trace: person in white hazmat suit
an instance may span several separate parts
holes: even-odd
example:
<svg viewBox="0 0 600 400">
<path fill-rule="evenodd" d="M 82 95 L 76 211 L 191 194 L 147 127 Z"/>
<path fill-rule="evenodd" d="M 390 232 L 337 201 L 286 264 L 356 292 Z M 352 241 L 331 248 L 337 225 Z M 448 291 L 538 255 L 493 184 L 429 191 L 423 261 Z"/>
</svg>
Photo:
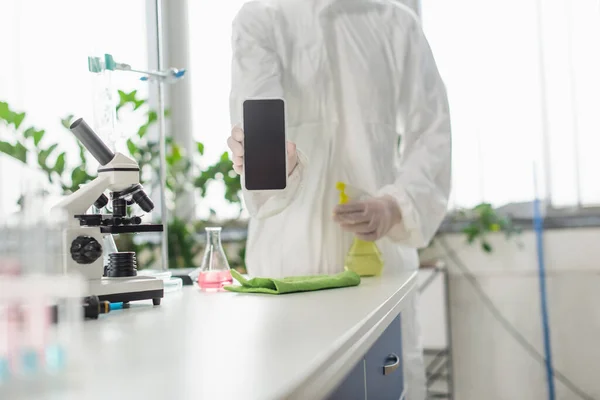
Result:
<svg viewBox="0 0 600 400">
<path fill-rule="evenodd" d="M 228 140 L 236 172 L 243 175 L 243 101 L 249 98 L 283 98 L 286 102 L 288 149 L 288 184 L 286 190 L 271 192 L 243 192 L 245 204 L 251 216 L 246 253 L 249 275 L 271 277 L 337 273 L 343 270 L 345 257 L 354 237 L 376 241 L 385 261 L 383 276 L 418 268 L 417 249 L 429 243 L 445 215 L 450 191 L 451 157 L 451 131 L 446 92 L 428 44 L 416 15 L 407 7 L 394 0 L 264 0 L 247 2 L 234 19 L 232 41 L 233 46 L 231 105 L 232 132 Z M 424 400 L 426 395 L 424 366 L 416 315 L 416 294 L 411 306 L 402 315 L 402 332 L 407 400 Z M 373 195 L 366 200 L 339 206 L 336 184 L 339 180 Z"/>
</svg>

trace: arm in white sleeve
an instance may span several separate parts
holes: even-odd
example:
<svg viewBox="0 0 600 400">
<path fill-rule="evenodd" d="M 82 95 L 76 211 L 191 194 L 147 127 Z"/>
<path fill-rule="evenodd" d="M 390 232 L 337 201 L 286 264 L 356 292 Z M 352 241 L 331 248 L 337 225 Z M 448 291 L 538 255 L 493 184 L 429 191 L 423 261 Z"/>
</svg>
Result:
<svg viewBox="0 0 600 400">
<path fill-rule="evenodd" d="M 451 184 L 451 129 L 448 103 L 445 87 L 438 72 L 431 50 L 417 20 L 409 31 L 408 46 L 404 55 L 404 72 L 400 94 L 398 119 L 404 121 L 404 131 L 402 136 L 403 150 L 401 155 L 399 172 L 394 183 L 383 188 L 378 195 L 390 195 L 396 200 L 402 215 L 402 222 L 394 226 L 387 236 L 395 242 L 412 247 L 425 247 L 432 239 L 446 214 Z"/>
<path fill-rule="evenodd" d="M 243 103 L 246 99 L 257 98 L 284 98 L 282 86 L 281 62 L 275 51 L 275 45 L 272 33 L 272 15 L 267 7 L 257 2 L 248 2 L 241 9 L 233 22 L 232 39 L 232 84 L 230 98 L 230 113 L 232 126 L 238 125 L 243 128 Z M 298 149 L 298 163 L 288 178 L 288 184 L 285 190 L 271 192 L 253 192 L 243 189 L 243 198 L 250 215 L 254 218 L 266 218 L 282 212 L 293 200 L 301 184 L 303 171 L 307 162 Z M 245 178 L 242 176 L 242 186 Z"/>
</svg>

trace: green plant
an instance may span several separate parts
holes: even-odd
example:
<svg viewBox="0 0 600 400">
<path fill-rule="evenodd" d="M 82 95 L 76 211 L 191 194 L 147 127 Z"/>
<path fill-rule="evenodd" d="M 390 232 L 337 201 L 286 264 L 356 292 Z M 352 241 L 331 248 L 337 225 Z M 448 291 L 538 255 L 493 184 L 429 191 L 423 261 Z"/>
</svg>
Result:
<svg viewBox="0 0 600 400">
<path fill-rule="evenodd" d="M 227 201 L 231 203 L 240 205 L 240 212 L 241 210 L 241 200 L 239 195 L 241 191 L 241 185 L 239 177 L 233 169 L 233 165 L 227 152 L 224 152 L 219 159 L 214 165 L 210 166 L 197 177 L 194 181 L 195 187 L 199 189 L 201 197 L 205 193 L 208 183 L 212 180 L 221 180 L 225 185 L 225 192 L 224 196 Z"/>
<path fill-rule="evenodd" d="M 205 168 L 201 167 L 201 159 L 204 154 L 204 144 L 196 141 L 195 148 L 196 154 L 187 155 L 169 136 L 166 141 L 167 153 L 166 159 L 167 169 L 167 188 L 172 195 L 176 196 L 191 188 L 198 190 L 199 196 L 204 196 L 210 183 L 214 181 L 222 182 L 225 186 L 225 200 L 233 204 L 237 204 L 241 208 L 241 201 L 239 195 L 241 188 L 240 180 L 233 170 L 232 163 L 227 152 L 224 152 L 216 163 Z M 148 140 L 146 134 L 152 125 L 156 123 L 158 114 L 151 109 L 146 115 L 147 120 L 138 130 L 136 135 L 127 141 L 127 147 L 132 157 L 138 161 L 141 170 L 147 173 L 142 175 L 142 180 L 150 180 L 152 175 L 156 176 L 159 169 L 159 143 L 154 140 Z M 138 98 L 136 91 L 128 92 L 118 91 L 120 100 L 117 109 L 117 116 L 121 119 L 121 110 L 130 108 L 134 111 L 141 109 L 148 101 Z M 167 111 L 164 116 L 170 116 Z"/>
<path fill-rule="evenodd" d="M 458 212 L 459 218 L 469 220 L 468 224 L 462 231 L 466 235 L 467 243 L 472 244 L 478 242 L 482 250 L 487 253 L 491 253 L 493 250 L 492 246 L 488 240 L 488 235 L 492 233 L 503 232 L 508 240 L 515 235 L 520 233 L 520 229 L 514 226 L 510 217 L 499 215 L 492 205 L 487 203 L 482 203 L 469 210 Z"/>
<path fill-rule="evenodd" d="M 24 163 L 35 163 L 47 176 L 50 183 L 58 183 L 63 193 L 72 193 L 82 184 L 86 183 L 93 178 L 87 171 L 87 162 L 85 154 L 85 148 L 73 137 L 79 149 L 79 166 L 68 166 L 66 159 L 66 152 L 61 150 L 59 144 L 47 135 L 46 130 L 24 125 L 26 113 L 12 111 L 7 102 L 0 102 L 0 120 L 4 126 L 11 134 L 6 139 L 0 141 L 0 151 Z M 67 116 L 60 121 L 67 129 L 73 116 Z"/>
<path fill-rule="evenodd" d="M 228 153 L 224 152 L 215 164 L 202 168 L 201 162 L 204 155 L 204 144 L 196 141 L 195 154 L 187 155 L 171 138 L 167 138 L 166 146 L 167 150 L 166 162 L 167 168 L 167 178 L 166 185 L 171 201 L 186 191 L 194 190 L 201 197 L 205 196 L 211 182 L 222 182 L 225 186 L 225 200 L 238 206 L 240 213 L 242 208 L 239 193 L 241 186 L 239 178 L 234 172 Z M 196 225 L 173 216 L 168 226 L 169 268 L 181 268 L 193 266 L 196 260 L 203 250 L 202 246 L 198 244 L 198 234 L 202 232 L 207 221 L 199 221 Z M 139 162 L 142 173 L 142 180 L 152 182 L 151 189 L 156 189 L 157 180 L 152 178 L 156 177 L 159 169 L 159 145 L 157 141 L 149 140 L 146 134 L 153 124 L 157 123 L 157 113 L 151 110 L 147 114 L 147 120 L 138 130 L 136 135 L 127 141 L 127 146 L 130 153 Z M 120 102 L 117 108 L 117 114 L 120 118 L 121 111 L 129 109 L 136 110 L 140 109 L 146 104 L 145 100 L 138 98 L 136 92 L 127 93 L 119 91 Z M 156 261 L 160 243 L 149 241 L 139 245 L 120 243 L 120 248 L 128 248 L 137 252 L 146 252 L 151 254 L 150 263 Z"/>
<path fill-rule="evenodd" d="M 7 154 L 24 163 L 35 164 L 46 173 L 50 183 L 59 184 L 63 194 L 73 193 L 81 185 L 88 182 L 95 177 L 89 173 L 85 148 L 73 137 L 79 148 L 79 161 L 72 165 L 66 162 L 66 151 L 62 150 L 60 143 L 52 140 L 52 135 L 43 130 L 22 126 L 27 114 L 12 111 L 6 102 L 0 102 L 0 120 L 10 133 L 6 141 L 0 141 L 0 152 Z M 203 168 L 202 161 L 205 145 L 197 141 L 194 153 L 186 155 L 182 148 L 169 137 L 166 143 L 167 194 L 171 202 L 184 191 L 194 191 L 201 196 L 205 195 L 211 182 L 222 182 L 225 186 L 225 200 L 237 205 L 241 212 L 241 201 L 238 192 L 242 189 L 239 179 L 233 171 L 232 163 L 225 151 L 216 163 Z M 159 164 L 159 143 L 147 134 L 158 120 L 157 112 L 148 108 L 147 100 L 139 98 L 136 91 L 129 92 L 119 91 L 119 103 L 116 108 L 118 119 L 128 118 L 133 113 L 144 113 L 144 122 L 127 142 L 127 148 L 130 154 L 140 165 L 140 180 L 149 190 L 156 189 Z M 169 268 L 189 267 L 194 265 L 194 260 L 202 250 L 196 238 L 208 221 L 200 221 L 196 224 L 173 217 L 168 224 Z M 159 244 L 151 241 L 139 243 L 133 240 L 133 235 L 119 235 L 117 239 L 119 249 L 147 253 L 147 264 L 156 261 Z M 68 129 L 72 118 L 71 114 L 61 121 L 63 126 Z M 167 111 L 164 116 L 170 117 Z"/>
</svg>

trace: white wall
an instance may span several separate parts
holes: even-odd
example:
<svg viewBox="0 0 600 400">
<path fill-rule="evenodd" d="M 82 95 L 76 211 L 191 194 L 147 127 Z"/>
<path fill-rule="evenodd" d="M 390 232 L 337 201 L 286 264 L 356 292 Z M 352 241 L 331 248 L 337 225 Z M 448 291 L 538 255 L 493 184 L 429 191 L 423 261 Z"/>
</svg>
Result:
<svg viewBox="0 0 600 400">
<path fill-rule="evenodd" d="M 548 276 L 548 302 L 554 367 L 595 400 L 600 397 L 600 381 L 597 377 L 600 369 L 600 347 L 596 344 L 600 335 L 600 229 L 568 229 L 545 231 L 545 253 Z M 506 331 L 494 318 L 465 277 L 452 262 L 448 261 L 450 275 L 452 342 L 454 354 L 455 398 L 459 400 L 502 399 L 548 399 L 544 366 L 530 356 Z M 463 235 L 446 235 L 446 240 L 476 277 L 479 283 L 498 309 L 539 352 L 543 354 L 539 285 L 534 233 L 529 231 L 521 235 L 522 248 L 497 234 L 490 239 L 495 251 L 492 255 L 485 254 L 477 246 L 466 246 Z M 444 325 L 440 318 L 441 294 L 423 294 L 421 306 L 421 316 L 426 348 L 438 345 Z M 576 399 L 580 398 L 562 384 L 556 381 L 557 399 Z M 442 255 L 444 251 L 437 244 L 425 253 L 423 259 Z"/>
</svg>

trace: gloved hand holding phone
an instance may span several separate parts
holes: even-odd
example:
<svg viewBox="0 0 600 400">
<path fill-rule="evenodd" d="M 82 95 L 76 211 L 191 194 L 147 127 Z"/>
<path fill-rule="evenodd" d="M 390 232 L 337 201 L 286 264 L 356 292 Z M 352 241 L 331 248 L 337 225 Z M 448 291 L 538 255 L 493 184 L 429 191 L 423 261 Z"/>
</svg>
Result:
<svg viewBox="0 0 600 400">
<path fill-rule="evenodd" d="M 232 128 L 231 134 L 227 141 L 228 146 L 231 151 L 233 156 L 232 159 L 234 169 L 237 174 L 242 175 L 244 163 L 244 132 L 238 125 Z M 292 173 L 298 162 L 298 157 L 295 143 L 287 141 L 287 153 L 288 177 Z"/>
</svg>

